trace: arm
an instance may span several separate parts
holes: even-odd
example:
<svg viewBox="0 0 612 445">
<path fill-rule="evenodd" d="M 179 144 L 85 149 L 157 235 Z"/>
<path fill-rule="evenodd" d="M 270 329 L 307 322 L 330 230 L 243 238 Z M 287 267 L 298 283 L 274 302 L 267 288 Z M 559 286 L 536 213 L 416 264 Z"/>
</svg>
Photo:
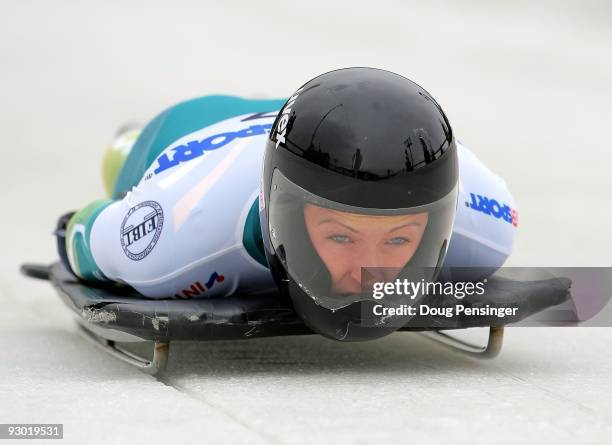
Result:
<svg viewBox="0 0 612 445">
<path fill-rule="evenodd" d="M 457 267 L 481 267 L 493 272 L 503 265 L 512 252 L 512 248 L 518 225 L 518 214 L 514 199 L 504 180 L 487 168 L 472 152 L 462 145 L 458 143 L 459 165 L 459 191 L 457 212 L 452 235 L 444 266 Z"/>
</svg>

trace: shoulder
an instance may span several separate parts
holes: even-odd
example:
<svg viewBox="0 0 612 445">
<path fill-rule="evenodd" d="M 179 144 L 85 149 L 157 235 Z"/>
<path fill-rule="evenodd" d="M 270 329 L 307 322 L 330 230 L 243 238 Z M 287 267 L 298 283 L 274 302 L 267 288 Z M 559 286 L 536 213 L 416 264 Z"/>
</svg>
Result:
<svg viewBox="0 0 612 445">
<path fill-rule="evenodd" d="M 172 130 L 177 134 L 185 134 L 226 119 L 250 113 L 269 112 L 279 110 L 285 99 L 250 99 L 228 95 L 208 95 L 180 102 L 168 108 L 158 115 L 153 121 L 163 121 L 167 131 L 172 132 Z"/>
<path fill-rule="evenodd" d="M 159 146 L 152 150 L 148 165 L 154 169 L 146 173 L 144 179 L 159 174 L 179 164 L 199 158 L 206 154 L 208 158 L 214 153 L 219 160 L 230 153 L 241 151 L 248 145 L 252 145 L 263 150 L 264 145 L 260 138 L 267 135 L 277 114 L 277 110 L 267 111 L 262 107 L 252 107 L 239 110 L 235 116 L 226 115 L 223 119 L 213 122 L 206 122 L 202 117 L 192 128 L 175 131 L 169 128 L 168 134 L 160 134 L 163 130 L 158 130 L 155 143 Z M 177 125 L 185 126 L 185 121 L 179 119 Z"/>
<path fill-rule="evenodd" d="M 143 132 L 154 132 L 160 138 L 175 139 L 183 135 L 230 118 L 250 113 L 271 112 L 279 110 L 285 99 L 250 99 L 228 95 L 208 95 L 183 101 L 169 107 L 164 110 L 151 120 Z"/>
<path fill-rule="evenodd" d="M 255 113 L 276 112 L 284 102 L 283 99 L 247 99 L 235 96 L 217 95 L 210 95 L 184 101 L 170 107 L 163 111 L 150 121 L 143 130 L 137 142 L 138 147 L 144 145 L 147 149 L 139 149 L 149 154 L 148 164 L 163 150 L 171 144 L 186 135 L 228 119 L 246 114 Z"/>
</svg>

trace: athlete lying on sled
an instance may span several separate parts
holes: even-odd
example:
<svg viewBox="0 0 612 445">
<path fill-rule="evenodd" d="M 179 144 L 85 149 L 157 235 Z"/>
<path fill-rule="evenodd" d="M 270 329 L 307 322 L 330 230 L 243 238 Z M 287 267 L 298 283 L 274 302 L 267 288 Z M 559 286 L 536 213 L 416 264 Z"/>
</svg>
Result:
<svg viewBox="0 0 612 445">
<path fill-rule="evenodd" d="M 384 334 L 368 334 L 355 323 L 368 300 L 362 296 L 362 267 L 382 268 L 385 280 L 405 276 L 433 281 L 442 266 L 484 266 L 489 274 L 500 268 L 510 254 L 518 220 L 515 203 L 504 181 L 482 164 L 471 151 L 457 142 L 446 116 L 431 95 L 410 80 L 386 71 L 360 67 L 329 72 L 303 85 L 287 100 L 251 100 L 227 96 L 207 96 L 183 102 L 162 112 L 143 128 L 120 133 L 105 158 L 104 175 L 110 199 L 95 201 L 72 216 L 67 226 L 64 258 L 75 275 L 86 281 L 113 281 L 126 284 L 148 297 L 213 298 L 278 288 L 290 297 L 297 312 L 314 331 L 339 339 L 361 339 Z"/>
</svg>

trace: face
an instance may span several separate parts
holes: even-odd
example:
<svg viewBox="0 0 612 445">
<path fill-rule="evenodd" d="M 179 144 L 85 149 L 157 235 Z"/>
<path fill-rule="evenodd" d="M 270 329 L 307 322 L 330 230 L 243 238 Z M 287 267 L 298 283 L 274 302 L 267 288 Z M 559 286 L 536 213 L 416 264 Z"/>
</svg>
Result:
<svg viewBox="0 0 612 445">
<path fill-rule="evenodd" d="M 361 267 L 402 268 L 409 261 L 420 244 L 428 219 L 428 213 L 391 216 L 372 216 L 338 211 L 308 204 L 303 208 L 306 228 L 315 249 L 330 273 L 332 281 L 332 292 L 341 293 L 357 293 L 361 291 Z"/>
</svg>

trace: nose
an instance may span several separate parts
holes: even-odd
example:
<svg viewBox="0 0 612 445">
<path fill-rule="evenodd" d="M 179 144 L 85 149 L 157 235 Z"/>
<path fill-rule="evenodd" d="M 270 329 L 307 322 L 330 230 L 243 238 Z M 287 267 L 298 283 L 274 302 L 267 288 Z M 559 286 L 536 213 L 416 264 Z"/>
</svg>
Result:
<svg viewBox="0 0 612 445">
<path fill-rule="evenodd" d="M 376 276 L 378 275 L 377 271 L 373 270 L 364 275 L 364 283 L 362 283 L 362 268 L 373 268 L 381 266 L 379 259 L 377 250 L 375 246 L 367 246 L 366 248 L 354 256 L 351 266 L 350 278 L 361 287 L 362 285 L 369 286 L 375 281 L 379 281 Z"/>
</svg>

